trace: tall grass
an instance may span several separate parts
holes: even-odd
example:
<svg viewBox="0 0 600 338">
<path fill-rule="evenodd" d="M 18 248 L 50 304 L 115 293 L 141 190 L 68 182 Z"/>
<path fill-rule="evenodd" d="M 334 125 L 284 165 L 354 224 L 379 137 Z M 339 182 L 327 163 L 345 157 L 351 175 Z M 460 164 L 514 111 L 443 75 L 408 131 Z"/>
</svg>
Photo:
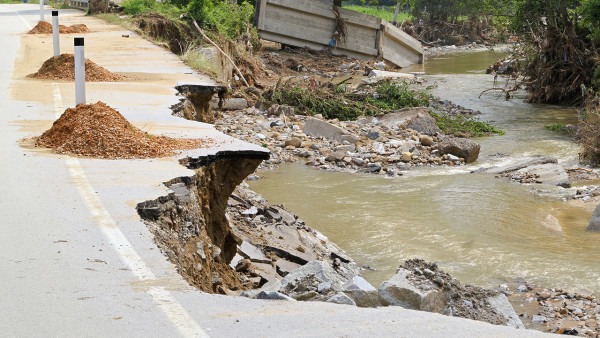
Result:
<svg viewBox="0 0 600 338">
<path fill-rule="evenodd" d="M 348 5 L 343 8 L 350 10 L 370 15 L 378 17 L 390 22 L 392 22 L 394 14 L 394 7 L 384 7 L 384 9 L 380 9 L 380 7 L 372 7 L 353 5 Z M 397 22 L 401 22 L 408 19 L 410 19 L 413 17 L 408 13 L 400 12 L 397 19 Z"/>
</svg>

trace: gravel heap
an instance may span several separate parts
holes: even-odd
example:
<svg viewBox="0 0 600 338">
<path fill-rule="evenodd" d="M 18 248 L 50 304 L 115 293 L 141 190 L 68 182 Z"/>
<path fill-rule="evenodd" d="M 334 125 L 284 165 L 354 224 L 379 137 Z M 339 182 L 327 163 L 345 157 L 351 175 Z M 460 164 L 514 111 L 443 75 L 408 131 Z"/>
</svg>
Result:
<svg viewBox="0 0 600 338">
<path fill-rule="evenodd" d="M 205 144 L 199 139 L 177 139 L 161 136 L 153 136 L 138 129 L 128 122 L 120 113 L 100 101 L 94 104 L 83 104 L 76 107 L 67 109 L 59 119 L 54 122 L 53 126 L 35 141 L 36 146 L 53 148 L 56 153 L 110 159 L 167 157 L 174 154 L 176 150 L 197 148 Z"/>
<path fill-rule="evenodd" d="M 59 31 L 61 34 L 84 33 L 90 32 L 85 24 L 74 24 L 76 25 L 69 26 L 59 25 Z M 28 32 L 28 34 L 52 34 L 52 24 L 44 21 L 39 21 L 37 25 L 33 29 Z"/>
<path fill-rule="evenodd" d="M 73 54 L 61 54 L 60 56 L 47 59 L 37 73 L 28 75 L 29 78 L 56 80 L 69 80 L 74 81 L 75 75 L 75 63 Z M 86 81 L 95 82 L 113 82 L 125 80 L 127 77 L 121 75 L 115 74 L 96 64 L 88 59 L 85 60 Z"/>
</svg>

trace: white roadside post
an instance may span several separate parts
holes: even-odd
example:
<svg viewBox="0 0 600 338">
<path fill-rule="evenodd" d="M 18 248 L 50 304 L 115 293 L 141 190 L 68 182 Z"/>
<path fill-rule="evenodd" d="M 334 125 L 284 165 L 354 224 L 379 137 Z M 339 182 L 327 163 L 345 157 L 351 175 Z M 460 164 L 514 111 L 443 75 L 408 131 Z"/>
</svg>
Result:
<svg viewBox="0 0 600 338">
<path fill-rule="evenodd" d="M 53 42 L 54 56 L 56 57 L 60 55 L 59 34 L 58 12 L 59 11 L 52 11 L 52 24 Z"/>
<path fill-rule="evenodd" d="M 44 1 L 46 0 L 40 0 L 40 21 L 44 21 Z"/>
<path fill-rule="evenodd" d="M 74 51 L 75 73 L 75 92 L 76 106 L 80 104 L 85 104 L 85 67 L 84 44 L 84 37 L 78 37 L 74 39 Z"/>
</svg>

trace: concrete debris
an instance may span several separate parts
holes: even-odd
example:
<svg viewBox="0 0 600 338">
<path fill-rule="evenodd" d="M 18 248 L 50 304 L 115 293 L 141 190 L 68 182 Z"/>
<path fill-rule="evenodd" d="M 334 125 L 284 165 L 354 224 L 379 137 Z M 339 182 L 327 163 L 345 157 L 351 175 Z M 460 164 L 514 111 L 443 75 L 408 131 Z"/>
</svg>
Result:
<svg viewBox="0 0 600 338">
<path fill-rule="evenodd" d="M 600 232 L 600 205 L 598 205 L 595 209 L 593 213 L 592 217 L 587 227 L 587 231 L 598 232 Z"/>
</svg>

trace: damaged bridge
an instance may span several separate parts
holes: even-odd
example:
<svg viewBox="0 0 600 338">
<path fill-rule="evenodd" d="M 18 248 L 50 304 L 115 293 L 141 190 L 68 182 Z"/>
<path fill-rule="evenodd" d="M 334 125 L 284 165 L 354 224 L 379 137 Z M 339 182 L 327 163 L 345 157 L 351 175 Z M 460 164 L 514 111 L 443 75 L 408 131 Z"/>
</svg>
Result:
<svg viewBox="0 0 600 338">
<path fill-rule="evenodd" d="M 325 48 L 331 48 L 332 54 L 343 55 L 366 60 L 376 59 L 385 61 L 399 67 L 405 67 L 415 64 L 422 64 L 424 60 L 421 43 L 387 21 L 376 17 L 336 7 L 331 0 L 258 0 L 255 16 L 255 23 L 263 39 L 288 45 L 300 47 L 307 47 L 317 50 Z"/>
</svg>

